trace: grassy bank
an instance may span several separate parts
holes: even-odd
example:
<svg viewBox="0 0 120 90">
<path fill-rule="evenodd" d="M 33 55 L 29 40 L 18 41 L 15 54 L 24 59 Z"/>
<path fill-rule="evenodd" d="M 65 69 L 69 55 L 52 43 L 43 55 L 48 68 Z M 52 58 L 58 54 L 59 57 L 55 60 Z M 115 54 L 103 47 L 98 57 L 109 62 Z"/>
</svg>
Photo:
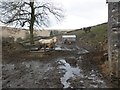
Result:
<svg viewBox="0 0 120 90">
<path fill-rule="evenodd" d="M 86 33 L 81 29 L 80 29 L 66 33 L 69 34 L 75 34 L 77 37 L 77 43 L 79 43 L 79 45 L 90 47 L 93 49 L 103 49 L 104 47 L 104 50 L 107 43 L 107 23 L 104 23 L 99 25 L 93 26 L 92 25 L 91 31 Z"/>
</svg>

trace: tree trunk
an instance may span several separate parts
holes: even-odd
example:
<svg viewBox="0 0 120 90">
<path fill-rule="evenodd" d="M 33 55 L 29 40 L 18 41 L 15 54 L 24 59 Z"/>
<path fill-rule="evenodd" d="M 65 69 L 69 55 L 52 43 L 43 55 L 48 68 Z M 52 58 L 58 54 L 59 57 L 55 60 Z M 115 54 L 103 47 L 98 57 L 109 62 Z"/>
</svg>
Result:
<svg viewBox="0 0 120 90">
<path fill-rule="evenodd" d="M 33 33 L 33 29 L 31 27 L 30 29 L 30 43 L 31 45 L 34 44 L 34 40 L 33 37 L 34 37 Z"/>
<path fill-rule="evenodd" d="M 33 29 L 35 18 L 35 13 L 34 6 L 34 2 L 30 2 L 31 12 L 31 17 L 29 31 L 30 29 L 30 44 L 34 44 L 34 37 L 33 33 L 34 27 Z"/>
</svg>

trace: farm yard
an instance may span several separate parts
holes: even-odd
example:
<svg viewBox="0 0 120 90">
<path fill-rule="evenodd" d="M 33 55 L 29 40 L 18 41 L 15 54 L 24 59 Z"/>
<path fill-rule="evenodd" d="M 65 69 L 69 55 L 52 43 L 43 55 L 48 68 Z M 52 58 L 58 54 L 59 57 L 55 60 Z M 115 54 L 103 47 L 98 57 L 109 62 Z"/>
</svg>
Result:
<svg viewBox="0 0 120 90">
<path fill-rule="evenodd" d="M 113 84 L 110 80 L 106 78 L 106 73 L 107 72 L 103 73 L 102 69 L 105 69 L 103 63 L 107 58 L 107 57 L 103 55 L 107 52 L 105 50 L 101 51 L 89 49 L 93 47 L 81 45 L 83 43 L 79 41 L 80 36 L 78 39 L 77 37 L 77 43 L 69 44 L 65 44 L 61 42 L 61 35 L 59 35 L 58 37 L 57 35 L 58 41 L 55 45 L 55 50 L 46 51 L 45 53 L 40 50 L 38 51 L 31 51 L 27 50 L 20 44 L 13 42 L 15 43 L 4 42 L 3 40 L 2 55 L 2 64 L 3 62 L 2 71 L 2 87 L 5 88 L 110 88 L 117 87 L 117 84 Z M 95 31 L 91 31 L 90 33 L 86 33 L 86 36 L 91 33 Z M 76 30 L 70 34 L 75 34 Z M 83 34 L 85 33 L 80 30 L 81 33 Z M 85 34 L 84 37 L 85 39 Z"/>
<path fill-rule="evenodd" d="M 2 85 L 0 88 L 5 89 L 11 89 L 16 88 L 14 89 L 43 88 L 78 88 L 120 88 L 120 64 L 119 60 L 120 56 L 120 10 L 120 4 L 119 0 L 118 1 L 104 0 L 78 0 L 74 1 L 70 0 L 31 0 L 23 1 L 25 0 L 13 1 L 6 1 L 2 0 L 0 3 L 0 32 L 1 42 L 0 49 L 1 47 L 0 55 L 2 61 L 0 64 L 1 68 L 0 79 Z"/>
<path fill-rule="evenodd" d="M 9 51 L 9 48 L 7 47 L 3 47 L 3 61 L 2 72 L 3 76 L 2 78 L 3 84 L 3 88 L 88 88 L 97 88 L 99 87 L 104 88 L 111 87 L 105 82 L 104 78 L 97 68 L 96 66 L 95 68 L 94 64 L 90 64 L 92 63 L 86 59 L 84 55 L 79 55 L 83 53 L 78 53 L 79 49 L 75 49 L 77 48 L 73 46 L 69 46 L 69 48 L 64 48 L 64 50 L 58 50 L 54 51 L 46 52 L 46 54 L 37 52 L 32 52 L 24 51 L 11 52 L 12 50 Z M 5 53 L 5 50 L 8 50 L 8 52 L 6 51 Z"/>
</svg>

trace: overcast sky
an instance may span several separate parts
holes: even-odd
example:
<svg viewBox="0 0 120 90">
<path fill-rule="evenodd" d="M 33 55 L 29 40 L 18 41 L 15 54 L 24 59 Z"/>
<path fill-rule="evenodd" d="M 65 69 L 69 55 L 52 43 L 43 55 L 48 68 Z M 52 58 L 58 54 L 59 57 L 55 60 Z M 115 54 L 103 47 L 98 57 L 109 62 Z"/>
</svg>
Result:
<svg viewBox="0 0 120 90">
<path fill-rule="evenodd" d="M 51 26 L 50 27 L 50 28 L 55 29 L 79 29 L 79 28 L 91 26 L 103 23 L 108 21 L 108 5 L 106 4 L 106 0 L 52 0 L 58 5 L 64 9 L 65 17 L 61 22 L 57 23 L 52 22 Z"/>
<path fill-rule="evenodd" d="M 55 28 L 56 30 L 56 28 L 67 29 L 73 29 L 85 27 L 99 24 L 106 22 L 107 22 L 108 18 L 108 5 L 106 4 L 106 0 L 53 0 L 56 1 L 58 3 L 60 3 L 64 9 L 65 14 L 65 18 L 61 22 L 57 24 L 53 24 L 51 27 L 51 28 Z"/>
</svg>

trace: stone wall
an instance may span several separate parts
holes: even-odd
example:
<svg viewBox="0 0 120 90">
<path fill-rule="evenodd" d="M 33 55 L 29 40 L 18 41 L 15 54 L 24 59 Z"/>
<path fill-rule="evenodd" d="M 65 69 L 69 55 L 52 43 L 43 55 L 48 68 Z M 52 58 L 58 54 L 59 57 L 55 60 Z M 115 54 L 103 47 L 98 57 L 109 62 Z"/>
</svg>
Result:
<svg viewBox="0 0 120 90">
<path fill-rule="evenodd" d="M 109 68 L 111 72 L 110 76 L 111 75 L 112 75 L 116 77 L 118 77 L 119 73 L 118 73 L 120 70 L 120 64 L 119 62 L 120 58 L 119 54 L 120 56 L 120 2 L 108 2 L 108 48 L 109 62 Z"/>
<path fill-rule="evenodd" d="M 1 35 L 0 33 L 0 37 L 5 37 L 3 38 L 10 37 L 14 37 L 15 42 L 18 38 L 25 39 L 28 34 L 29 34 L 29 30 L 27 29 L 16 28 L 3 26 L 1 27 L 0 28 L 1 28 L 0 31 Z M 50 36 L 50 32 L 52 31 L 44 30 L 34 30 L 34 35 L 39 36 L 44 36 L 49 37 Z"/>
</svg>

